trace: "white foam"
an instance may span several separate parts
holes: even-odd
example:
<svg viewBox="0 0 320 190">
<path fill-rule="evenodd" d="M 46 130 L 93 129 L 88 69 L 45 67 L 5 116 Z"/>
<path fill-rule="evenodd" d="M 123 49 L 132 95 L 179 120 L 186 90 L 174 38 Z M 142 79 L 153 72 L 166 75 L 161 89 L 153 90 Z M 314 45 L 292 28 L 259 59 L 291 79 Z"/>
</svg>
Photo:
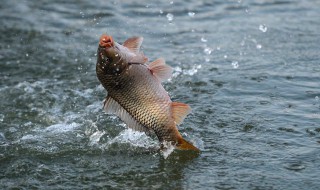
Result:
<svg viewBox="0 0 320 190">
<path fill-rule="evenodd" d="M 105 135 L 105 131 L 98 131 L 94 132 L 94 133 L 90 135 L 89 140 L 89 144 L 90 146 L 97 145 L 99 142 L 102 136 Z"/>
<path fill-rule="evenodd" d="M 158 142 L 152 139 L 144 133 L 143 132 L 133 131 L 132 129 L 128 128 L 121 132 L 119 135 L 108 141 L 108 145 L 111 145 L 115 143 L 128 143 L 135 147 L 150 148 L 154 148 L 158 146 Z"/>
<path fill-rule="evenodd" d="M 45 129 L 45 132 L 56 133 L 65 133 L 71 131 L 73 131 L 75 129 L 80 125 L 74 122 L 70 124 L 60 123 L 62 124 L 55 124 L 50 126 Z"/>
<path fill-rule="evenodd" d="M 178 66 L 173 69 L 174 70 L 173 73 L 173 78 L 174 78 L 181 74 L 183 75 L 187 75 L 191 76 L 195 75 L 198 71 L 198 70 L 202 68 L 202 65 L 200 64 L 196 65 L 193 65 L 191 69 L 182 69 L 182 68 Z"/>
<path fill-rule="evenodd" d="M 23 141 L 35 141 L 36 142 L 42 139 L 42 137 L 37 135 L 27 134 L 28 135 L 24 135 L 21 139 Z"/>
</svg>

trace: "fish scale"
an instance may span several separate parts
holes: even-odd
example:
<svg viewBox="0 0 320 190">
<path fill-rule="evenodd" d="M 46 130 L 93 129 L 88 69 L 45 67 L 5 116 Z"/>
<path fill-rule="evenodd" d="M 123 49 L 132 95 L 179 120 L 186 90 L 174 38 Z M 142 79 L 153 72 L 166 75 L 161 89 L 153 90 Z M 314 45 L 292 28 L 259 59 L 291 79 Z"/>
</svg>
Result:
<svg viewBox="0 0 320 190">
<path fill-rule="evenodd" d="M 158 137 L 164 140 L 172 141 L 174 137 L 170 137 L 166 131 L 167 129 L 161 127 L 169 124 L 174 125 L 173 119 L 171 122 L 169 117 L 170 113 L 168 108 L 171 102 L 168 96 L 163 94 L 164 90 L 162 86 L 155 83 L 151 80 L 143 84 L 144 88 L 139 87 L 141 86 L 140 81 L 144 78 L 153 77 L 149 70 L 145 66 L 141 65 L 132 65 L 129 69 L 130 74 L 134 75 L 139 72 L 139 78 L 137 77 L 124 76 L 120 75 L 116 76 L 111 76 L 112 79 L 105 78 L 109 81 L 115 80 L 124 88 L 117 88 L 113 85 L 107 86 L 108 91 L 108 95 L 114 99 L 129 113 L 140 123 L 148 129 L 152 129 Z M 160 100 L 161 104 L 158 103 Z"/>
</svg>

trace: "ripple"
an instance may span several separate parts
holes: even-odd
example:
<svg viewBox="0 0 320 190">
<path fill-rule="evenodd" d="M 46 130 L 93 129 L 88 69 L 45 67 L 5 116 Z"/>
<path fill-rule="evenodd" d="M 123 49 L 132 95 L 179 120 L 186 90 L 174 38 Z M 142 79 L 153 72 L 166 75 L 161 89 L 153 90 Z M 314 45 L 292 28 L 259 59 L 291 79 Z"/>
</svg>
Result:
<svg viewBox="0 0 320 190">
<path fill-rule="evenodd" d="M 285 164 L 284 168 L 285 168 L 292 171 L 300 171 L 305 169 L 306 167 L 303 162 L 299 161 L 290 161 L 290 162 Z"/>
</svg>

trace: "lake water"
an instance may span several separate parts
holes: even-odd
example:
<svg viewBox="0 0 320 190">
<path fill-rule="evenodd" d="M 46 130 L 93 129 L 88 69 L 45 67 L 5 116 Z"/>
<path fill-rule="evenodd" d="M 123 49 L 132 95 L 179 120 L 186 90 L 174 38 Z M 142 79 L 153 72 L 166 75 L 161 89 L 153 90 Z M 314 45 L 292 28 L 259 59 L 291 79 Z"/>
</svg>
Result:
<svg viewBox="0 0 320 190">
<path fill-rule="evenodd" d="M 294 0 L 266 0 L 192 1 L 175 0 L 161 1 L 90 1 L 25 1 L 12 0 L 0 2 L 0 31 L 0 189 L 310 189 L 320 189 L 320 57 L 320 1 Z M 150 61 L 162 56 L 174 69 L 174 77 L 163 84 L 173 100 L 189 104 L 193 111 L 178 128 L 184 136 L 202 150 L 199 156 L 181 152 L 174 152 L 166 158 L 158 150 L 158 141 L 143 134 L 130 131 L 118 118 L 106 114 L 101 108 L 106 92 L 98 81 L 95 73 L 96 51 L 100 35 L 107 32 L 119 43 L 134 35 L 144 36 L 143 51 Z"/>
</svg>

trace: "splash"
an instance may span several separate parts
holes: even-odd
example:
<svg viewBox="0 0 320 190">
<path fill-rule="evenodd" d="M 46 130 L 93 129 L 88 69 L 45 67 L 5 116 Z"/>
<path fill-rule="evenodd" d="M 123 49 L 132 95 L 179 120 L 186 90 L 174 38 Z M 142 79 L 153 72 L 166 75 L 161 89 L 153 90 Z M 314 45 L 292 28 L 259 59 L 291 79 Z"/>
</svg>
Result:
<svg viewBox="0 0 320 190">
<path fill-rule="evenodd" d="M 195 75 L 198 71 L 198 70 L 202 68 L 202 65 L 200 64 L 196 64 L 198 65 L 193 65 L 192 68 L 183 70 L 180 66 L 179 68 L 179 66 L 174 68 L 173 77 L 174 78 L 182 74 L 183 75 L 187 75 L 191 76 Z"/>
<path fill-rule="evenodd" d="M 238 61 L 232 61 L 232 63 L 231 64 L 234 69 L 236 69 L 240 66 L 239 65 Z"/>
<path fill-rule="evenodd" d="M 188 12 L 188 16 L 190 17 L 194 17 L 195 16 L 195 12 Z"/>
<path fill-rule="evenodd" d="M 266 31 L 267 33 L 267 29 L 268 29 L 266 25 L 264 24 L 260 24 L 259 26 L 259 30 L 265 33 Z"/>
<path fill-rule="evenodd" d="M 161 151 L 162 156 L 166 159 L 168 158 L 170 154 L 172 154 L 175 148 L 175 146 L 168 142 L 165 141 L 161 144 L 163 145 L 163 149 Z"/>
<path fill-rule="evenodd" d="M 97 131 L 90 135 L 89 140 L 89 146 L 91 146 L 99 144 L 99 142 L 102 136 L 106 134 L 106 132 L 104 131 L 98 131 L 100 130 Z"/>
<path fill-rule="evenodd" d="M 142 132 L 135 131 L 129 128 L 120 133 L 120 134 L 112 139 L 109 140 L 107 144 L 107 147 L 109 147 L 114 144 L 129 144 L 134 147 L 150 149 L 158 148 L 158 142 L 152 139 L 144 133 Z"/>
<path fill-rule="evenodd" d="M 166 16 L 169 22 L 173 21 L 174 17 L 174 15 L 170 13 L 169 12 Z"/>
</svg>

